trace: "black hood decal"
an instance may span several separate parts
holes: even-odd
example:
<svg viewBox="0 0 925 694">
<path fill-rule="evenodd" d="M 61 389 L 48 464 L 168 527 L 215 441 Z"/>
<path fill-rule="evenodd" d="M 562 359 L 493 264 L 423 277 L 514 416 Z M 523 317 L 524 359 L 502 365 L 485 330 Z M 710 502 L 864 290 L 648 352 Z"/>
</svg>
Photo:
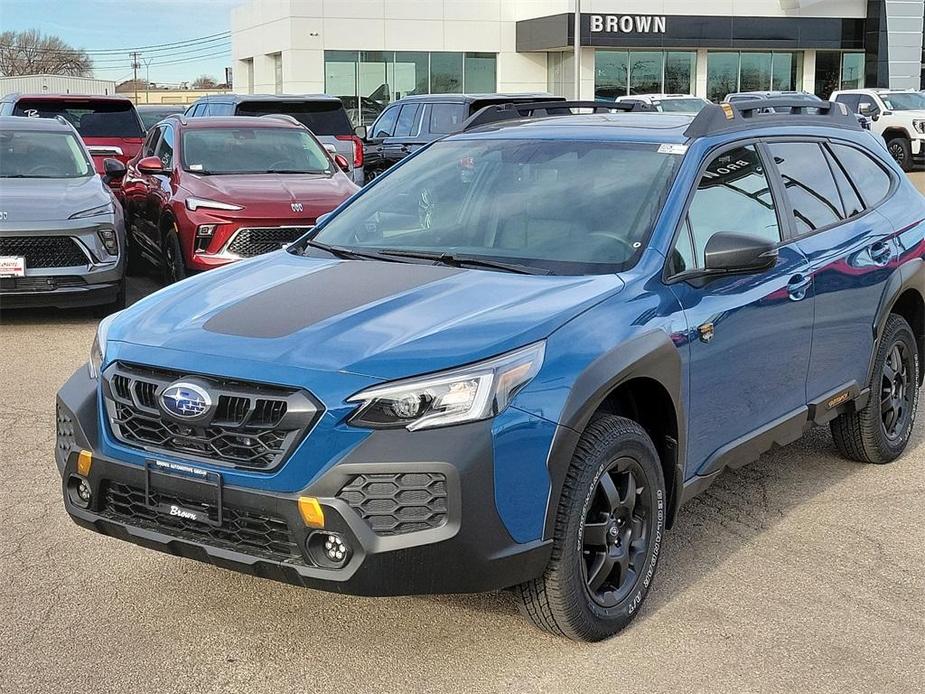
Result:
<svg viewBox="0 0 925 694">
<path fill-rule="evenodd" d="M 449 277 L 463 270 L 442 266 L 355 260 L 339 262 L 334 265 L 293 279 L 247 297 L 213 316 L 202 327 L 211 332 L 243 337 L 278 338 L 286 336 L 337 315 L 385 298 Z"/>
</svg>

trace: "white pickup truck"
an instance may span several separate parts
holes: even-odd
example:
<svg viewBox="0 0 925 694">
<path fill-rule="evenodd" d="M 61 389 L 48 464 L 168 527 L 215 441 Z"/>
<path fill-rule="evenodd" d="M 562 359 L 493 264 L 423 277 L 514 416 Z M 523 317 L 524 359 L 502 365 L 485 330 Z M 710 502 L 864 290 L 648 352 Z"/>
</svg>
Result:
<svg viewBox="0 0 925 694">
<path fill-rule="evenodd" d="M 906 172 L 911 170 L 915 164 L 925 163 L 925 94 L 912 90 L 866 89 L 834 91 L 829 100 L 845 104 L 850 110 L 872 118 L 871 131 L 882 136 L 890 153 Z"/>
</svg>

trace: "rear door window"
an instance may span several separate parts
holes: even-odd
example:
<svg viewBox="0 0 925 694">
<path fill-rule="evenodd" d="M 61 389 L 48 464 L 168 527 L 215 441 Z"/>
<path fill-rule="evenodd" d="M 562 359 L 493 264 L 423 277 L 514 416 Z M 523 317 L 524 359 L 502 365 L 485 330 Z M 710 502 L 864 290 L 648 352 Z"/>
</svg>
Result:
<svg viewBox="0 0 925 694">
<path fill-rule="evenodd" d="M 417 122 L 417 118 L 420 108 L 420 104 L 406 104 L 401 109 L 394 132 L 395 137 L 407 137 L 416 133 L 417 128 L 415 126 Z"/>
<path fill-rule="evenodd" d="M 891 187 L 891 179 L 888 173 L 872 158 L 853 146 L 832 143 L 830 147 L 841 167 L 847 174 L 860 194 L 866 206 L 871 207 L 877 204 L 887 196 Z"/>
<path fill-rule="evenodd" d="M 767 146 L 781 176 L 792 211 L 798 236 L 844 220 L 845 214 L 835 180 L 819 144 L 812 142 L 774 142 Z"/>
<path fill-rule="evenodd" d="M 60 115 L 67 119 L 83 138 L 142 138 L 145 134 L 132 102 L 108 99 L 56 99 L 52 98 L 30 99 L 26 98 L 18 101 L 12 115 L 20 116 L 52 118 Z"/>
<path fill-rule="evenodd" d="M 348 136 L 353 134 L 353 129 L 345 110 L 340 102 L 328 101 L 246 101 L 238 104 L 237 115 L 246 116 L 259 116 L 273 114 L 283 114 L 292 116 L 316 135 L 325 136 Z"/>
<path fill-rule="evenodd" d="M 462 104 L 436 103 L 431 105 L 429 120 L 429 132 L 438 135 L 445 134 L 457 131 L 465 119 L 466 115 L 466 107 Z"/>
</svg>

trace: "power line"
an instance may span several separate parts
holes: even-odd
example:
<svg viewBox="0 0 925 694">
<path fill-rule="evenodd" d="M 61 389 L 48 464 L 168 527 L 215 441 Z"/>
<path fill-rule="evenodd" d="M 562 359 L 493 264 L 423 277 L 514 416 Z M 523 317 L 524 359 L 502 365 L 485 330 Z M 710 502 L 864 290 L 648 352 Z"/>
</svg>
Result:
<svg viewBox="0 0 925 694">
<path fill-rule="evenodd" d="M 142 49 L 127 49 L 126 53 L 142 52 L 155 57 L 164 57 L 174 54 L 188 53 L 197 50 L 218 48 L 218 44 L 227 42 L 230 46 L 229 36 L 225 36 L 202 41 L 198 43 L 191 41 L 184 42 L 168 48 L 162 48 L 152 51 L 142 51 Z M 10 46 L 0 44 L 0 51 L 27 51 L 31 53 L 54 54 L 59 56 L 70 57 L 81 54 L 86 54 L 95 61 L 103 63 L 108 62 L 124 62 L 124 60 L 117 59 L 114 54 L 106 53 L 100 58 L 95 58 L 96 53 L 77 48 L 69 49 L 59 49 L 22 46 Z M 175 50 L 179 48 L 188 50 Z"/>
</svg>

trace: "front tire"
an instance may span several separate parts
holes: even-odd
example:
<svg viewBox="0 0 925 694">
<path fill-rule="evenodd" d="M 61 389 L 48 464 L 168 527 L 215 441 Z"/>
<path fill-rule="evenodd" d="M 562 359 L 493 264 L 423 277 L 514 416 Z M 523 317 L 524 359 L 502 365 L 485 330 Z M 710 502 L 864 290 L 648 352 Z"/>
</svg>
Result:
<svg viewBox="0 0 925 694">
<path fill-rule="evenodd" d="M 909 324 L 900 316 L 892 313 L 888 318 L 879 343 L 869 386 L 870 394 L 867 404 L 860 411 L 844 413 L 831 422 L 830 427 L 837 450 L 844 457 L 862 462 L 881 464 L 892 462 L 902 454 L 911 435 L 917 408 L 920 378 L 920 366 L 915 336 Z"/>
<path fill-rule="evenodd" d="M 543 576 L 517 586 L 515 593 L 522 613 L 538 627 L 551 633 L 583 641 L 598 641 L 614 635 L 627 626 L 636 615 L 652 584 L 664 533 L 666 489 L 659 458 L 651 439 L 637 423 L 621 417 L 607 415 L 594 418 L 581 437 L 566 477 L 558 508 L 551 558 Z"/>
<path fill-rule="evenodd" d="M 162 280 L 165 285 L 172 284 L 186 278 L 187 274 L 184 258 L 177 230 L 175 225 L 171 225 L 164 235 L 162 254 Z"/>
<path fill-rule="evenodd" d="M 913 160 L 910 139 L 900 136 L 890 139 L 887 143 L 887 148 L 890 154 L 905 172 L 911 171 L 913 167 Z"/>
</svg>

